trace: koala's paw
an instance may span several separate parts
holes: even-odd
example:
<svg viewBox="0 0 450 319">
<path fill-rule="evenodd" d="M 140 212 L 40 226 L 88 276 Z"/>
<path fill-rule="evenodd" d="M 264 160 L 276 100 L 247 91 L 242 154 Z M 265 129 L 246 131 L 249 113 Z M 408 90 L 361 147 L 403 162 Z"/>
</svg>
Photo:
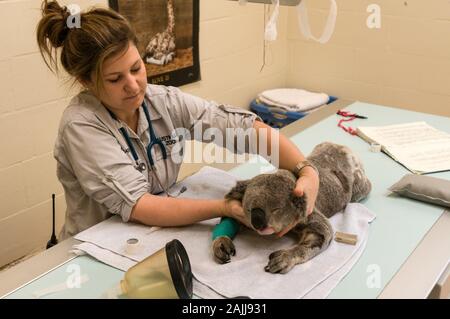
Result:
<svg viewBox="0 0 450 319">
<path fill-rule="evenodd" d="M 229 237 L 223 236 L 215 239 L 212 244 L 213 254 L 217 262 L 222 264 L 230 262 L 230 256 L 234 256 L 236 253 L 235 247 L 232 241 Z"/>
<path fill-rule="evenodd" d="M 290 251 L 286 250 L 280 250 L 274 252 L 269 255 L 269 262 L 265 268 L 266 273 L 267 272 L 276 273 L 281 273 L 283 274 L 289 272 L 296 264 L 294 257 Z"/>
</svg>

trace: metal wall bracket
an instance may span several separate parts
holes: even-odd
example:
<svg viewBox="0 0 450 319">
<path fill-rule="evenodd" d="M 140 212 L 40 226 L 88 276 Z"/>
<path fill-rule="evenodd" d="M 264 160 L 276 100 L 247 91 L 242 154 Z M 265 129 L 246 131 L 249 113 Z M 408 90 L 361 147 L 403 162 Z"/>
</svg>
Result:
<svg viewBox="0 0 450 319">
<path fill-rule="evenodd" d="M 302 1 L 300 0 L 280 0 L 280 5 L 283 6 L 296 6 Z M 248 2 L 255 3 L 268 4 L 272 4 L 272 1 L 270 0 L 245 0 Z M 231 0 L 234 1 L 240 1 L 238 0 Z"/>
</svg>

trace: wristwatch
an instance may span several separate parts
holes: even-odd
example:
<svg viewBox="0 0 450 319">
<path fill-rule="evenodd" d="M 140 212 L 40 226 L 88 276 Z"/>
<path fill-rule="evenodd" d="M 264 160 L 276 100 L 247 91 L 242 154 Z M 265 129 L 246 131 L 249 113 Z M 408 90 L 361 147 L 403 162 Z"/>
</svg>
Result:
<svg viewBox="0 0 450 319">
<path fill-rule="evenodd" d="M 295 167 L 293 171 L 293 172 L 298 179 L 300 176 L 301 170 L 306 167 L 308 166 L 312 167 L 316 172 L 318 176 L 319 174 L 319 173 L 317 169 L 310 161 L 306 160 L 299 162 Z"/>
</svg>

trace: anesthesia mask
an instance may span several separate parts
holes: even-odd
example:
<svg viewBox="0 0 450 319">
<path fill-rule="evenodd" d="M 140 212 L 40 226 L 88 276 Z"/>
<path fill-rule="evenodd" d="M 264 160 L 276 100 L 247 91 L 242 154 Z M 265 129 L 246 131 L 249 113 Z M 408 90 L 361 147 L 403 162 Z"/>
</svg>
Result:
<svg viewBox="0 0 450 319">
<path fill-rule="evenodd" d="M 115 297 L 123 298 L 164 299 L 188 299 L 192 298 L 193 292 L 193 288 L 191 266 L 185 249 L 179 240 L 174 239 L 166 244 L 163 248 L 128 269 L 120 283 L 114 290 L 108 292 L 107 296 L 111 298 L 113 293 Z"/>
</svg>

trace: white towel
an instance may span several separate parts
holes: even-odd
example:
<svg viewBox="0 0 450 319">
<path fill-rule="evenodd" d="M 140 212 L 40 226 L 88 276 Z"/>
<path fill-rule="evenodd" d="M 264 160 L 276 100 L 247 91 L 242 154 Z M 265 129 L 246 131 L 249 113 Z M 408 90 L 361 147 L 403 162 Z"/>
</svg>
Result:
<svg viewBox="0 0 450 319">
<path fill-rule="evenodd" d="M 320 93 L 310 92 L 305 90 L 293 88 L 281 88 L 277 89 L 267 90 L 259 94 L 258 97 L 262 102 L 268 105 L 282 108 L 285 110 L 295 112 L 305 112 L 310 111 L 322 105 L 326 104 L 329 100 L 329 96 L 324 93 Z"/>
<path fill-rule="evenodd" d="M 367 241 L 367 237 L 361 245 L 347 263 L 341 268 L 333 274 L 319 283 L 302 297 L 300 298 L 307 299 L 325 299 L 331 292 L 347 274 L 349 272 L 359 259 L 364 251 Z M 219 294 L 207 286 L 203 284 L 194 278 L 194 288 L 197 296 L 202 296 L 202 298 L 213 299 L 222 299 L 227 297 Z"/>
<path fill-rule="evenodd" d="M 172 239 L 179 239 L 186 248 L 195 278 L 194 287 L 194 294 L 203 298 L 212 298 L 242 296 L 248 296 L 252 298 L 323 298 L 327 296 L 357 260 L 367 240 L 369 224 L 375 216 L 361 204 L 349 204 L 344 213 L 335 214 L 330 220 L 335 230 L 358 235 L 358 243 L 354 246 L 332 241 L 328 249 L 305 264 L 295 266 L 288 274 L 270 274 L 263 270 L 268 261 L 268 255 L 275 250 L 288 247 L 295 241 L 287 235 L 279 239 L 273 236 L 260 236 L 247 228 L 239 233 L 234 241 L 237 253 L 229 264 L 219 265 L 214 261 L 211 252 L 211 237 L 212 229 L 219 219 L 215 219 L 184 227 L 159 228 L 122 222 L 119 217 L 115 216 L 80 233 L 75 238 L 85 242 L 73 248 L 83 251 L 104 262 L 125 271 L 135 263 L 156 252 Z M 182 182 L 189 189 L 182 195 L 189 198 L 189 190 L 201 189 L 204 193 L 195 197 L 211 198 L 209 194 L 225 194 L 237 179 L 228 173 L 210 168 L 206 168 Z M 133 255 L 127 254 L 125 250 L 126 240 L 133 237 L 140 240 L 142 249 Z M 198 188 L 190 183 L 193 181 L 202 185 Z M 218 186 L 217 177 L 221 178 Z M 208 176 L 214 176 L 211 180 Z"/>
</svg>

